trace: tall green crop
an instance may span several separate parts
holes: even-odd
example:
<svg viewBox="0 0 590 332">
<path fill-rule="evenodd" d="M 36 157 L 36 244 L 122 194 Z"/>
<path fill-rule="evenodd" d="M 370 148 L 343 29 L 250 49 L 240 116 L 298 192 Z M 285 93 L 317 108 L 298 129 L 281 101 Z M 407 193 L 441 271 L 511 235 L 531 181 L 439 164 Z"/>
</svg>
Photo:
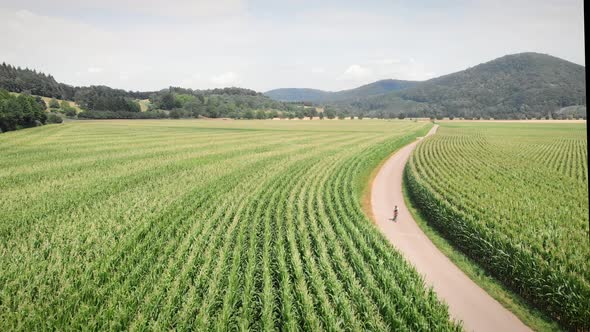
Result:
<svg viewBox="0 0 590 332">
<path fill-rule="evenodd" d="M 566 327 L 590 329 L 590 243 L 588 238 L 588 174 L 586 126 L 582 124 L 447 124 L 442 125 L 436 135 L 419 144 L 406 168 L 405 179 L 412 198 L 434 226 L 455 245 L 523 297 L 547 313 Z"/>
<path fill-rule="evenodd" d="M 360 206 L 361 191 L 370 172 L 389 154 L 428 130 L 429 124 L 406 121 L 117 121 L 83 121 L 0 134 L 0 330 L 273 330 L 460 330 L 458 323 L 451 321 L 446 306 L 440 303 L 415 272 L 364 215 Z"/>
</svg>

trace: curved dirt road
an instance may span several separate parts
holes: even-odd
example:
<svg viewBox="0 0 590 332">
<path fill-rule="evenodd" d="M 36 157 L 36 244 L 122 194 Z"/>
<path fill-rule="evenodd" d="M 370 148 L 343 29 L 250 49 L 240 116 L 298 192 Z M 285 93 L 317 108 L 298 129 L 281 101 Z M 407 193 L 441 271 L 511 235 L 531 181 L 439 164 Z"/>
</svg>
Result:
<svg viewBox="0 0 590 332">
<path fill-rule="evenodd" d="M 418 142 L 416 141 L 402 148 L 388 160 L 382 167 L 375 178 L 371 188 L 371 203 L 373 215 L 379 228 L 388 239 L 423 276 L 427 285 L 432 285 L 439 298 L 448 304 L 450 313 L 453 318 L 463 321 L 464 327 L 467 331 L 531 331 L 516 316 L 506 309 L 470 279 L 443 254 L 436 247 L 421 230 L 412 217 L 405 204 L 402 193 L 402 172 L 411 152 Z M 398 206 L 399 212 L 396 224 L 391 221 L 394 205 Z M 439 126 L 435 125 L 427 135 L 432 135 Z"/>
</svg>

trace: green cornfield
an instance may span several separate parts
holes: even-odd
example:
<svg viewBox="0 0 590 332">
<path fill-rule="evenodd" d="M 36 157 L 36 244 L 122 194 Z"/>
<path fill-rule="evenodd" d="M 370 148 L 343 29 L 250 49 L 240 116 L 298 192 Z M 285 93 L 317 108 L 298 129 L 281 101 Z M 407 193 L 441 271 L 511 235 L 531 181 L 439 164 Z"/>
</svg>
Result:
<svg viewBox="0 0 590 332">
<path fill-rule="evenodd" d="M 586 124 L 450 123 L 441 124 L 437 134 L 424 140 L 413 153 L 405 171 L 405 182 L 413 202 L 425 215 L 428 221 L 456 246 L 515 292 L 569 329 L 590 329 L 590 242 L 588 221 L 588 170 Z"/>
<path fill-rule="evenodd" d="M 406 121 L 219 121 L 185 120 L 111 121 L 79 121 L 0 134 L 0 331 L 29 330 L 300 330 L 317 331 L 408 330 L 440 331 L 461 329 L 460 324 L 450 319 L 447 309 L 361 211 L 361 198 L 372 170 L 392 152 L 423 134 L 431 127 L 430 123 Z"/>
</svg>

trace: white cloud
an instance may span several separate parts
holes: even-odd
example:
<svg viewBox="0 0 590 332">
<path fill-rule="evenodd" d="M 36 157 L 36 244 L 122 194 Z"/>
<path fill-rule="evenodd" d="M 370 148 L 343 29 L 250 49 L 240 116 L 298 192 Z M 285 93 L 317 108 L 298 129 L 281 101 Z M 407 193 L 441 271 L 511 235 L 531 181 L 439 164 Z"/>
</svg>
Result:
<svg viewBox="0 0 590 332">
<path fill-rule="evenodd" d="M 403 61 L 397 58 L 385 58 L 383 59 L 379 59 L 371 61 L 371 63 L 379 65 L 390 65 L 397 64 L 402 62 Z"/>
<path fill-rule="evenodd" d="M 15 14 L 16 18 L 20 20 L 25 20 L 35 18 L 35 15 L 31 12 L 27 10 L 17 10 Z"/>
<path fill-rule="evenodd" d="M 134 15 L 143 14 L 158 16 L 189 17 L 197 17 L 204 18 L 239 13 L 246 8 L 246 0 L 217 0 L 213 1 L 201 0 L 169 0 L 165 1 L 145 0 L 88 0 L 84 1 L 74 0 L 52 0 L 46 4 L 37 0 L 21 0 L 16 4 L 3 5 L 2 7 L 12 7 L 29 6 L 42 10 L 48 7 L 53 8 L 80 8 L 86 11 L 116 12 Z"/>
<path fill-rule="evenodd" d="M 180 81 L 180 84 L 174 84 L 183 87 L 190 88 L 194 88 L 198 86 L 202 78 L 202 76 L 200 73 L 196 73 L 188 77 L 185 78 Z"/>
<path fill-rule="evenodd" d="M 7 10 L 0 7 L 0 30 L 4 32 L 0 38 L 0 44 L 9 46 L 10 51 L 5 61 L 13 64 L 37 69 L 53 75 L 58 81 L 77 85 L 102 84 L 112 82 L 97 81 L 95 75 L 87 75 L 104 72 L 103 68 L 96 66 L 97 63 L 109 65 L 109 57 L 115 55 L 123 48 L 122 41 L 111 34 L 86 24 L 60 18 L 42 15 L 26 10 Z M 35 52 L 42 48 L 45 52 Z M 100 78 L 109 78 L 103 74 Z"/>
<path fill-rule="evenodd" d="M 354 80 L 365 79 L 372 75 L 372 71 L 371 69 L 357 64 L 353 64 L 347 68 L 341 77 L 341 78 L 346 79 L 350 79 Z"/>
<path fill-rule="evenodd" d="M 142 11 L 149 14 L 156 15 L 163 15 L 193 17 L 201 17 L 199 18 L 214 17 L 219 15 L 236 14 L 245 8 L 245 1 L 241 0 L 217 0 L 213 1 L 193 0 L 156 1 L 136 0 L 127 0 L 127 9 L 131 11 Z M 97 2 L 104 4 L 105 1 L 110 9 L 119 7 L 121 4 L 121 0 L 102 0 Z"/>
<path fill-rule="evenodd" d="M 365 63 L 349 65 L 343 74 L 338 77 L 338 81 L 345 81 L 354 86 L 365 84 L 382 79 L 423 80 L 435 77 L 435 73 L 422 63 L 412 57 L 405 59 L 390 58 L 377 60 L 369 60 Z"/>
<path fill-rule="evenodd" d="M 412 57 L 408 58 L 410 59 L 400 61 L 400 63 L 384 68 L 383 71 L 392 78 L 408 80 L 426 80 L 435 77 L 435 73 L 427 68 L 425 64 Z"/>
<path fill-rule="evenodd" d="M 323 67 L 314 67 L 310 69 L 313 74 L 321 74 L 326 72 L 326 69 Z"/>
<path fill-rule="evenodd" d="M 423 79 L 464 69 L 506 54 L 528 51 L 547 53 L 584 65 L 583 0 L 514 0 L 446 2 L 442 5 L 424 6 L 405 1 L 366 2 L 361 5 L 350 2 L 313 2 L 309 0 L 276 1 L 263 3 L 244 0 L 171 0 L 167 1 L 143 0 L 26 0 L 12 1 L 0 0 L 0 60 L 17 66 L 33 68 L 54 75 L 58 81 L 74 85 L 104 84 L 118 88 L 150 91 L 173 85 L 204 89 L 215 86 L 236 84 L 261 91 L 274 88 L 295 86 L 335 90 L 351 88 L 382 78 Z M 100 72 L 89 72 L 89 68 L 105 68 Z M 192 77 L 190 73 L 200 73 L 201 77 Z"/>
<path fill-rule="evenodd" d="M 239 82 L 239 78 L 237 74 L 233 72 L 229 71 L 231 72 L 227 72 L 211 77 L 211 82 L 217 85 L 226 86 L 236 84 Z"/>
<path fill-rule="evenodd" d="M 98 73 L 103 72 L 104 69 L 99 67 L 89 67 L 87 70 L 88 73 Z"/>
</svg>

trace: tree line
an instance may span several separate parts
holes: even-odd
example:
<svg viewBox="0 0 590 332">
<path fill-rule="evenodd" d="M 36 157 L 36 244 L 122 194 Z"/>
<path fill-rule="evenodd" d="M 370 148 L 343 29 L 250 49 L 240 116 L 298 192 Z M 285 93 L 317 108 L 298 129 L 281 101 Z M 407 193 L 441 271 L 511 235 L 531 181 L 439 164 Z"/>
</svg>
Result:
<svg viewBox="0 0 590 332">
<path fill-rule="evenodd" d="M 0 87 L 7 91 L 75 101 L 83 111 L 76 116 L 83 118 L 108 119 L 165 118 L 169 117 L 174 118 L 200 117 L 219 118 L 223 117 L 236 118 L 265 118 L 277 116 L 283 113 L 298 116 L 296 112 L 303 105 L 291 104 L 275 101 L 258 92 L 252 90 L 233 87 L 202 90 L 187 89 L 179 87 L 171 87 L 157 91 L 128 91 L 101 86 L 75 87 L 57 82 L 52 76 L 26 68 L 15 67 L 4 63 L 0 67 Z M 145 112 L 141 112 L 141 108 L 137 100 L 150 100 L 150 108 Z"/>
<path fill-rule="evenodd" d="M 3 89 L 0 89 L 0 132 L 4 132 L 23 128 L 32 127 L 45 124 L 48 119 L 47 113 L 45 112 L 46 106 L 44 101 L 39 97 L 34 97 L 26 94 L 14 95 Z"/>
</svg>

